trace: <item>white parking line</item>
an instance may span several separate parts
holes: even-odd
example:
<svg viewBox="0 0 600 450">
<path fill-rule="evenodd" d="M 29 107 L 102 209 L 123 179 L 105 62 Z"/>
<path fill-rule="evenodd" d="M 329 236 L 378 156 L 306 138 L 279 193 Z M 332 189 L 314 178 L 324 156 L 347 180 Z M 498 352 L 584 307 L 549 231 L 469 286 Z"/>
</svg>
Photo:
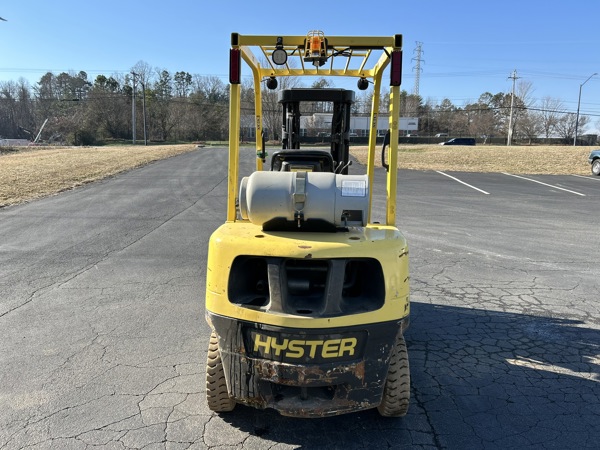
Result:
<svg viewBox="0 0 600 450">
<path fill-rule="evenodd" d="M 553 185 L 541 182 L 533 179 L 520 176 L 508 173 L 502 173 L 505 175 L 514 177 L 522 179 L 550 187 L 567 192 L 575 194 L 581 196 L 586 196 L 585 194 L 570 190 Z"/>
<path fill-rule="evenodd" d="M 471 185 L 443 172 L 439 171 L 435 171 L 440 174 L 448 177 L 462 184 L 478 191 L 484 194 L 489 195 L 490 195 L 490 193 L 478 188 Z"/>
<path fill-rule="evenodd" d="M 582 178 L 594 181 L 600 181 L 600 177 L 583 176 L 579 175 L 572 174 L 572 176 L 580 178 Z"/>
</svg>

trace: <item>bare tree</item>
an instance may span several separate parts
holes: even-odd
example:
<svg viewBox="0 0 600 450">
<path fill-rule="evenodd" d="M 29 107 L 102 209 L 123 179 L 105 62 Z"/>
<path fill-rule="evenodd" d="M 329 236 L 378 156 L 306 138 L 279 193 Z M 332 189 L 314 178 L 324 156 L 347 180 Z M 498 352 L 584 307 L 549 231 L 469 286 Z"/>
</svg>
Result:
<svg viewBox="0 0 600 450">
<path fill-rule="evenodd" d="M 12 81 L 0 82 L 0 136 L 10 136 L 16 133 L 18 124 L 17 123 L 16 112 L 18 92 L 17 84 Z"/>
<path fill-rule="evenodd" d="M 307 128 L 307 132 L 309 136 L 317 136 L 321 132 L 327 132 L 326 127 L 326 121 L 323 113 L 313 113 L 307 120 L 306 126 Z"/>
<path fill-rule="evenodd" d="M 264 128 L 267 132 L 270 139 L 279 140 L 282 126 L 282 116 L 283 112 L 281 106 L 278 102 L 278 94 L 280 90 L 301 87 L 300 77 L 291 76 L 287 77 L 278 77 L 278 88 L 275 90 L 264 89 L 262 97 L 263 119 Z"/>
<path fill-rule="evenodd" d="M 517 83 L 514 102 L 513 103 L 512 114 L 513 118 L 512 125 L 512 135 L 516 136 L 515 132 L 518 128 L 520 120 L 527 115 L 527 109 L 533 105 L 535 101 L 532 97 L 534 91 L 532 83 L 527 80 L 522 80 Z M 510 107 L 506 112 L 510 116 Z M 507 94 L 507 97 L 510 101 L 510 95 Z"/>
<path fill-rule="evenodd" d="M 568 113 L 561 116 L 558 120 L 555 128 L 558 135 L 565 140 L 566 144 L 572 141 L 574 137 L 577 119 L 576 114 L 572 113 Z M 589 116 L 581 116 L 580 115 L 578 125 L 581 130 L 586 126 L 589 120 Z"/>
<path fill-rule="evenodd" d="M 150 65 L 144 61 L 140 60 L 131 68 L 131 72 L 136 74 L 138 80 L 146 85 L 148 85 L 151 80 L 151 76 L 153 71 Z"/>
<path fill-rule="evenodd" d="M 27 129 L 31 130 L 35 128 L 35 106 L 31 91 L 30 85 L 28 81 L 21 77 L 17 83 L 18 106 L 17 111 L 17 125 L 19 130 L 18 137 L 26 137 L 21 134 L 21 130 Z M 27 134 L 26 130 L 24 134 Z"/>
<path fill-rule="evenodd" d="M 535 100 L 532 96 L 535 90 L 531 81 L 526 80 L 522 80 L 517 83 L 516 95 L 520 98 L 523 105 L 528 108 L 532 106 L 535 102 Z"/>
<path fill-rule="evenodd" d="M 444 98 L 440 104 L 432 108 L 433 110 L 433 119 L 436 123 L 436 129 L 443 132 L 450 133 L 453 127 L 453 119 L 456 114 L 457 108 L 448 98 Z"/>
<path fill-rule="evenodd" d="M 543 131 L 542 122 L 539 116 L 539 114 L 532 110 L 524 110 L 521 115 L 517 129 L 518 133 L 524 136 L 529 140 L 529 144 L 532 144 L 533 139 L 537 138 L 542 131 Z"/>
<path fill-rule="evenodd" d="M 497 124 L 495 112 L 487 101 L 491 98 L 487 96 L 482 95 L 476 104 L 467 105 L 464 109 L 467 114 L 469 114 L 468 131 L 469 135 L 484 137 L 484 143 L 487 143 L 487 139 L 492 137 L 498 133 L 498 124 Z"/>
<path fill-rule="evenodd" d="M 199 138 L 206 140 L 210 139 L 217 140 L 223 140 L 226 136 L 228 125 L 228 97 L 229 99 L 228 87 L 218 77 L 212 76 L 205 77 L 197 76 L 194 81 L 194 91 L 189 97 L 196 108 L 197 114 L 197 126 L 199 130 Z"/>
<path fill-rule="evenodd" d="M 562 102 L 558 99 L 547 96 L 542 99 L 538 116 L 539 118 L 541 127 L 545 137 L 548 138 L 554 132 L 560 117 L 560 111 L 564 108 Z"/>
<path fill-rule="evenodd" d="M 419 117 L 422 111 L 423 107 L 423 101 L 421 96 L 413 94 L 407 94 L 406 91 L 402 91 L 401 95 L 401 99 L 400 112 L 401 117 Z"/>
</svg>

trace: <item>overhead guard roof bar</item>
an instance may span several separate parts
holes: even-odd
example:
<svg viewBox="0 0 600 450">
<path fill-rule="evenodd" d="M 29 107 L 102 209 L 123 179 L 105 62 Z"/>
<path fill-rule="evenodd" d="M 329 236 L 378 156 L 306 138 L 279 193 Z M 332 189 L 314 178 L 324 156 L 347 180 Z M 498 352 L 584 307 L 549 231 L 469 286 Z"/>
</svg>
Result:
<svg viewBox="0 0 600 450">
<path fill-rule="evenodd" d="M 271 55 L 277 47 L 273 36 L 242 35 L 238 33 L 232 33 L 232 47 L 238 47 L 242 49 L 244 59 L 250 66 L 255 68 L 260 66 L 249 47 L 259 47 L 269 64 L 269 67 L 260 67 L 259 73 L 261 77 L 298 76 L 306 75 L 319 76 L 348 76 L 374 78 L 376 72 L 389 64 L 389 55 L 393 50 L 402 48 L 402 35 L 396 35 L 389 37 L 359 37 L 327 36 L 327 57 L 331 60 L 328 65 L 317 68 L 305 63 L 302 57 L 305 44 L 306 36 L 283 36 L 283 48 L 290 59 L 292 58 L 299 63 L 299 68 L 291 68 L 289 63 L 281 67 L 275 66 L 271 61 Z M 371 69 L 365 69 L 366 63 L 373 50 L 385 50 L 378 61 Z M 334 58 L 347 58 L 346 66 L 342 68 L 333 68 Z M 359 68 L 349 68 L 351 59 L 360 59 Z"/>
</svg>

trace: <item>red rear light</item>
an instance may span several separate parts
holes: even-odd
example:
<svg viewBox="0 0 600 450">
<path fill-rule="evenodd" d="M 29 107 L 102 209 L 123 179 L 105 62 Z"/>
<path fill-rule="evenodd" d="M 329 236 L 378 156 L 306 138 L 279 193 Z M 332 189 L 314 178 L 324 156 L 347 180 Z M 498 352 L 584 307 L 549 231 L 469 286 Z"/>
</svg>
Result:
<svg viewBox="0 0 600 450">
<path fill-rule="evenodd" d="M 230 49 L 230 61 L 229 80 L 230 84 L 241 84 L 241 53 L 240 49 Z"/>
<path fill-rule="evenodd" d="M 391 56 L 390 84 L 392 86 L 401 86 L 402 70 L 402 51 L 392 51 Z"/>
</svg>

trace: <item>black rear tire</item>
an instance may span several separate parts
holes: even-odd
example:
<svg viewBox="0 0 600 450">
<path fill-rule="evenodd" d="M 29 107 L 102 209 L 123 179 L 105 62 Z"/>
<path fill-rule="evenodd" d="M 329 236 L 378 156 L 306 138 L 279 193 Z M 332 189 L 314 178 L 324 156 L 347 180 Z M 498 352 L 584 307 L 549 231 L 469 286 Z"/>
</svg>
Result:
<svg viewBox="0 0 600 450">
<path fill-rule="evenodd" d="M 382 400 L 378 408 L 380 415 L 387 417 L 400 417 L 406 415 L 409 406 L 410 394 L 410 376 L 407 347 L 404 338 L 400 335 L 397 340 L 391 354 L 390 363 L 383 393 Z"/>
<path fill-rule="evenodd" d="M 235 408 L 236 402 L 229 396 L 218 343 L 218 339 L 214 330 L 211 334 L 209 343 L 206 367 L 206 396 L 209 409 L 216 412 L 230 412 Z"/>
<path fill-rule="evenodd" d="M 592 163 L 591 170 L 592 170 L 592 174 L 598 176 L 600 175 L 600 158 L 596 158 Z"/>
</svg>

